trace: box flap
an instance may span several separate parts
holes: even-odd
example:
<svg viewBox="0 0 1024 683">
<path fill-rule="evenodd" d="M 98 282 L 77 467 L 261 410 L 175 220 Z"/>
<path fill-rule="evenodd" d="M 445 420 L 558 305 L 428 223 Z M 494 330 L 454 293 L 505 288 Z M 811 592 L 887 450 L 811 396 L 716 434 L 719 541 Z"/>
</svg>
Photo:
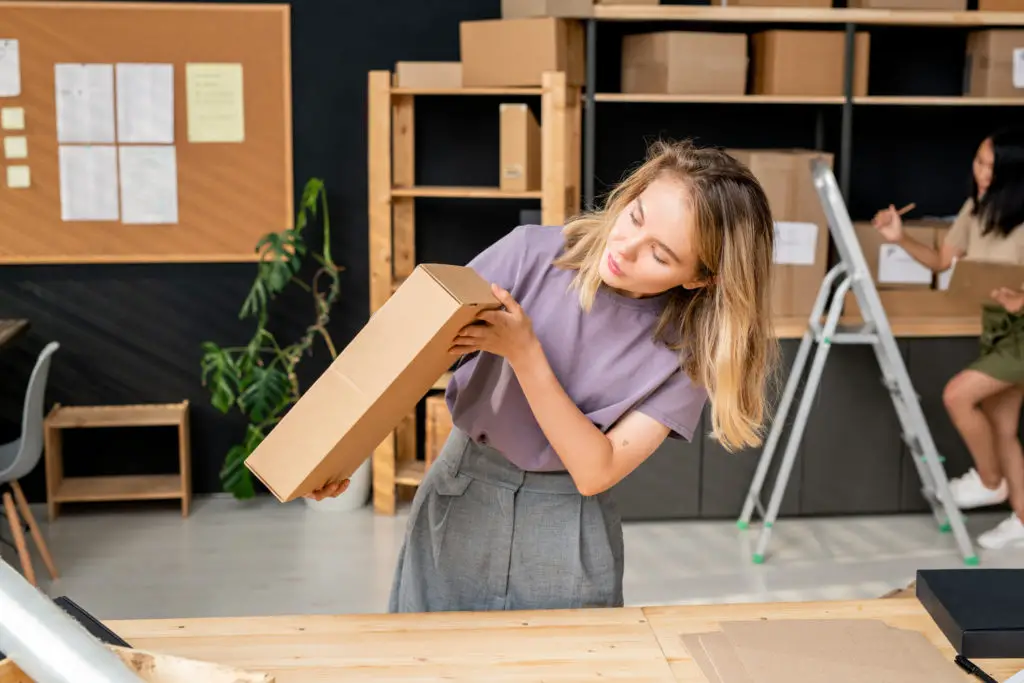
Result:
<svg viewBox="0 0 1024 683">
<path fill-rule="evenodd" d="M 445 264 L 421 264 L 417 268 L 426 272 L 440 285 L 460 304 L 465 306 L 498 307 L 499 305 L 491 290 L 490 284 L 474 271 L 464 266 L 457 266 Z"/>
</svg>

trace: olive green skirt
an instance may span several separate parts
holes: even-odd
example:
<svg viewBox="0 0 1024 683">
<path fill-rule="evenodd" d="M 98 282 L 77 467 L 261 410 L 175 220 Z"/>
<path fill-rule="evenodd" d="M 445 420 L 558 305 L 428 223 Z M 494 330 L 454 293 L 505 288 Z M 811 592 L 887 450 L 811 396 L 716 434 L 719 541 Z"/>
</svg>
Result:
<svg viewBox="0 0 1024 683">
<path fill-rule="evenodd" d="M 982 332 L 980 340 L 980 357 L 968 367 L 983 373 L 996 379 L 1013 384 L 1024 384 L 1024 314 L 1013 314 L 996 305 L 984 305 L 982 312 Z"/>
</svg>

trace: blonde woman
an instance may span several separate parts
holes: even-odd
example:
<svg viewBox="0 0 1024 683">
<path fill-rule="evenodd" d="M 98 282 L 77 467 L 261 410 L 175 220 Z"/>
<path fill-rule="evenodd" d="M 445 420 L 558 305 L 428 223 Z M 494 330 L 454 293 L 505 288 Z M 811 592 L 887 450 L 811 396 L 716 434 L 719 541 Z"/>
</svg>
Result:
<svg viewBox="0 0 1024 683">
<path fill-rule="evenodd" d="M 724 152 L 681 144 L 657 144 L 644 164 L 610 194 L 605 210 L 580 216 L 563 227 L 518 227 L 468 264 L 490 282 L 504 310 L 481 313 L 479 322 L 462 329 L 450 351 L 461 359 L 446 393 L 455 428 L 415 496 L 390 598 L 390 611 L 500 610 L 622 606 L 623 548 L 621 521 L 607 492 L 653 453 L 666 437 L 693 439 L 705 402 L 710 395 L 712 431 L 727 449 L 758 445 L 765 412 L 765 383 L 777 352 L 768 309 L 774 226 L 766 196 L 749 170 Z M 316 495 L 338 495 L 341 485 Z"/>
</svg>

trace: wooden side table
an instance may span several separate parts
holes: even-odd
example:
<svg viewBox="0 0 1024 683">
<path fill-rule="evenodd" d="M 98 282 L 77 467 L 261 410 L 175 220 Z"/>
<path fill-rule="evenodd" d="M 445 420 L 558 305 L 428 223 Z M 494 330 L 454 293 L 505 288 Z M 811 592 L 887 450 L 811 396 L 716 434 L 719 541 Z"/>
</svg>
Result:
<svg viewBox="0 0 1024 683">
<path fill-rule="evenodd" d="M 112 406 L 67 406 L 55 405 L 44 421 L 46 476 L 49 520 L 57 518 L 60 504 L 68 502 L 93 502 L 143 500 L 180 499 L 183 517 L 188 516 L 191 497 L 191 462 L 188 411 L 189 404 L 187 400 L 180 403 Z M 63 477 L 62 431 L 69 428 L 134 427 L 139 426 L 174 426 L 178 427 L 180 468 L 177 474 L 76 477 Z"/>
</svg>

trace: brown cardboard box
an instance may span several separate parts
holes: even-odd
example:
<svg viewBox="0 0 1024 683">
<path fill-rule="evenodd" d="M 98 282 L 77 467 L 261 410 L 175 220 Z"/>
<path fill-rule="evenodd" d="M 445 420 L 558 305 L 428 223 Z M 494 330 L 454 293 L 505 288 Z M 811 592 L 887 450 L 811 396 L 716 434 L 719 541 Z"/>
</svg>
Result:
<svg viewBox="0 0 1024 683">
<path fill-rule="evenodd" d="M 538 121 L 526 103 L 503 103 L 499 105 L 500 117 L 500 188 L 506 191 L 517 192 L 539 190 L 541 186 L 541 133 Z"/>
<path fill-rule="evenodd" d="M 983 11 L 1012 11 L 1017 12 L 1024 11 L 1024 0 L 979 0 L 978 10 Z"/>
<path fill-rule="evenodd" d="M 979 312 L 978 304 L 974 302 L 967 302 L 952 296 L 947 292 L 928 289 L 879 289 L 878 293 L 887 316 L 891 323 L 894 319 L 911 320 L 924 320 L 938 318 L 965 318 L 977 316 Z M 842 316 L 856 319 L 860 318 L 860 310 L 855 296 L 852 291 L 846 294 Z"/>
<path fill-rule="evenodd" d="M 578 86 L 584 83 L 584 30 L 581 22 L 554 18 L 526 18 L 464 21 L 460 23 L 460 46 L 463 69 L 463 85 L 467 87 L 525 87 L 542 85 L 542 74 L 547 71 L 564 71 L 569 86 Z"/>
<path fill-rule="evenodd" d="M 623 38 L 621 87 L 624 93 L 637 93 L 723 95 L 741 95 L 745 94 L 748 59 L 746 34 L 734 33 L 670 31 L 629 35 Z"/>
<path fill-rule="evenodd" d="M 424 88 L 457 89 L 462 87 L 462 66 L 460 62 L 424 62 L 400 61 L 395 64 L 395 87 L 410 88 Z"/>
<path fill-rule="evenodd" d="M 729 150 L 730 154 L 748 166 L 762 185 L 768 198 L 776 226 L 776 249 L 773 279 L 772 308 L 774 317 L 798 317 L 809 316 L 827 269 L 829 235 L 826 217 L 814 186 L 810 168 L 811 158 L 822 158 L 832 165 L 833 157 L 828 153 L 805 150 Z"/>
<path fill-rule="evenodd" d="M 501 0 L 501 15 L 503 19 L 513 19 L 539 17 L 577 18 L 585 18 L 593 16 L 594 0 Z"/>
<path fill-rule="evenodd" d="M 839 31 L 783 30 L 772 30 L 754 34 L 753 39 L 753 93 L 761 95 L 806 96 L 842 96 L 844 91 L 845 33 Z M 855 41 L 853 96 L 867 95 L 870 39 L 868 32 L 856 32 Z"/>
<path fill-rule="evenodd" d="M 934 282 L 934 274 L 928 269 L 912 259 L 902 247 L 888 243 L 882 238 L 877 229 L 869 223 L 854 223 L 854 229 L 868 265 L 869 271 L 878 289 L 931 289 Z M 935 242 L 935 228 L 930 225 L 913 225 L 908 221 L 904 226 L 905 234 L 918 241 L 932 247 Z"/>
<path fill-rule="evenodd" d="M 473 320 L 479 310 L 498 307 L 487 282 L 468 267 L 434 264 L 420 265 L 312 385 L 246 460 L 246 465 L 282 503 L 302 496 L 329 482 L 349 477 L 415 406 L 453 361 L 448 349 L 458 330 Z"/>
<path fill-rule="evenodd" d="M 1024 97 L 1024 30 L 983 30 L 969 33 L 967 43 L 966 74 L 965 95 L 972 97 Z"/>
<path fill-rule="evenodd" d="M 876 9 L 915 10 L 933 10 L 966 11 L 968 5 L 967 0 L 848 0 L 848 7 L 853 8 Z"/>
<path fill-rule="evenodd" d="M 1017 289 L 1024 288 L 1024 266 L 1019 265 L 969 259 L 958 259 L 954 266 L 947 294 L 965 303 L 976 307 L 991 301 L 990 294 L 993 290 L 1002 287 Z"/>
</svg>

